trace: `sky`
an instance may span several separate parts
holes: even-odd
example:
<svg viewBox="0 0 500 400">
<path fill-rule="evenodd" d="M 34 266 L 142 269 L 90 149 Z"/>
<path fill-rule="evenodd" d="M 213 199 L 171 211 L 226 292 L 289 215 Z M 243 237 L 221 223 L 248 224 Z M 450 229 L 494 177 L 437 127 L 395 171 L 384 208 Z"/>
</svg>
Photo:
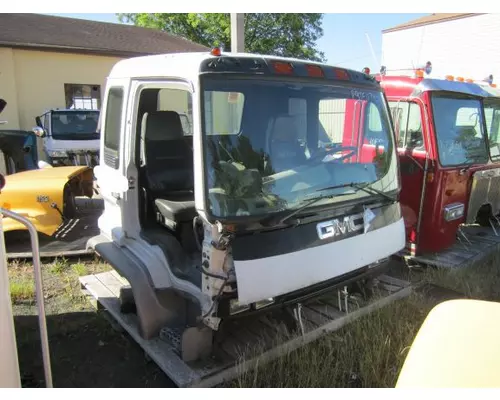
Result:
<svg viewBox="0 0 500 400">
<path fill-rule="evenodd" d="M 381 31 L 423 16 L 429 14 L 413 14 L 382 13 L 378 14 L 324 14 L 323 23 L 324 36 L 317 42 L 319 50 L 323 51 L 329 64 L 360 70 L 367 65 L 372 71 L 378 71 L 381 62 L 382 38 Z M 49 14 L 51 15 L 64 16 L 94 20 L 105 22 L 119 22 L 115 14 L 98 14 L 81 13 L 79 14 Z M 370 46 L 370 42 L 373 49 L 373 55 Z"/>
</svg>

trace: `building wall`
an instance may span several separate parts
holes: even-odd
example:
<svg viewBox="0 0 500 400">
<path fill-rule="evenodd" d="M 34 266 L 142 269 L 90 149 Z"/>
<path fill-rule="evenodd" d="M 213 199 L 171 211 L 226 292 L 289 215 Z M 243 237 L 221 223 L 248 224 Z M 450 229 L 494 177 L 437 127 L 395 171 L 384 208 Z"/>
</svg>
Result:
<svg viewBox="0 0 500 400">
<path fill-rule="evenodd" d="M 35 123 L 35 117 L 42 114 L 49 108 L 65 108 L 66 104 L 64 84 L 85 84 L 100 85 L 102 99 L 104 92 L 106 79 L 112 67 L 121 58 L 113 57 L 25 50 L 6 48 L 0 48 L 0 97 L 5 99 L 8 104 L 1 116 L 1 120 L 8 120 L 7 124 L 1 125 L 0 129 L 14 129 L 31 130 Z M 38 139 L 39 156 L 42 156 L 42 142 Z"/>
<path fill-rule="evenodd" d="M 34 124 L 34 117 L 41 114 L 48 108 L 66 108 L 65 99 L 64 84 L 97 84 L 101 86 L 101 97 L 104 92 L 106 78 L 112 67 L 121 58 L 87 55 L 58 53 L 54 52 L 40 52 L 28 50 L 21 50 L 13 49 L 13 62 L 15 69 L 15 76 L 19 117 L 19 129 L 31 129 Z"/>
<path fill-rule="evenodd" d="M 401 72 L 391 72 L 390 70 L 410 68 L 424 65 L 427 61 L 431 61 L 433 66 L 432 76 L 443 76 L 448 74 L 473 79 L 481 80 L 492 73 L 494 77 L 494 82 L 500 82 L 500 43 L 498 39 L 500 35 L 500 14 L 485 14 L 402 30 L 384 33 L 382 40 L 382 64 L 386 66 L 389 74 L 397 74 Z"/>
<path fill-rule="evenodd" d="M 14 63 L 13 50 L 9 48 L 0 48 L 0 97 L 7 101 L 7 105 L 3 112 L 0 115 L 0 120 L 5 121 L 9 123 L 0 125 L 0 129 L 19 129 L 19 119 L 18 98 L 16 88 L 15 66 Z"/>
</svg>

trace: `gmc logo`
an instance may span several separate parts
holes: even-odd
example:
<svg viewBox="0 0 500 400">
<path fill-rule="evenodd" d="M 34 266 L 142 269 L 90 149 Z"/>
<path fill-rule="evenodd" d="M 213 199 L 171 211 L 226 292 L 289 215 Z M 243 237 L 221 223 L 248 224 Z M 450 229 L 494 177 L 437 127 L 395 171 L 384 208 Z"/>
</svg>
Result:
<svg viewBox="0 0 500 400">
<path fill-rule="evenodd" d="M 364 228 L 364 222 L 362 213 L 354 215 L 347 216 L 342 219 L 336 219 L 322 222 L 317 225 L 317 229 L 318 237 L 322 240 L 337 236 L 346 235 L 344 234 L 356 232 Z"/>
</svg>

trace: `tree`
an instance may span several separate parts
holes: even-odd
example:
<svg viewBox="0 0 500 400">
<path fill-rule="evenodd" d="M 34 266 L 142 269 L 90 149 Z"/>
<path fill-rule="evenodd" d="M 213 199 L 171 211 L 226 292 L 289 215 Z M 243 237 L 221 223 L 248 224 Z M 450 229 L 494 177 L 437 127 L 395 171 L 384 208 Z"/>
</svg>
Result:
<svg viewBox="0 0 500 400">
<path fill-rule="evenodd" d="M 324 33 L 321 25 L 323 14 L 313 13 L 254 13 L 245 15 L 245 51 L 259 54 L 265 54 L 319 61 L 325 61 L 324 54 L 316 48 L 316 42 Z M 117 14 L 120 22 L 131 22 L 135 25 L 145 27 L 159 29 L 185 38 L 208 47 L 221 46 L 225 49 L 230 50 L 230 14 L 216 13 L 207 13 L 203 14 L 193 13 L 184 14 L 176 13 L 135 13 L 131 14 Z"/>
</svg>

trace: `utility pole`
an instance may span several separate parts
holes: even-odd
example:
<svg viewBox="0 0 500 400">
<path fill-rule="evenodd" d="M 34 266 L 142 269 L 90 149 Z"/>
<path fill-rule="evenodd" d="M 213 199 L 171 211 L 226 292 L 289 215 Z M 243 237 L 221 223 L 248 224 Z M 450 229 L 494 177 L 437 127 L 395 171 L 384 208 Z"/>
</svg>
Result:
<svg viewBox="0 0 500 400">
<path fill-rule="evenodd" d="M 244 52 L 244 14 L 240 13 L 230 13 L 231 39 L 231 52 L 236 53 L 240 53 Z"/>
</svg>

